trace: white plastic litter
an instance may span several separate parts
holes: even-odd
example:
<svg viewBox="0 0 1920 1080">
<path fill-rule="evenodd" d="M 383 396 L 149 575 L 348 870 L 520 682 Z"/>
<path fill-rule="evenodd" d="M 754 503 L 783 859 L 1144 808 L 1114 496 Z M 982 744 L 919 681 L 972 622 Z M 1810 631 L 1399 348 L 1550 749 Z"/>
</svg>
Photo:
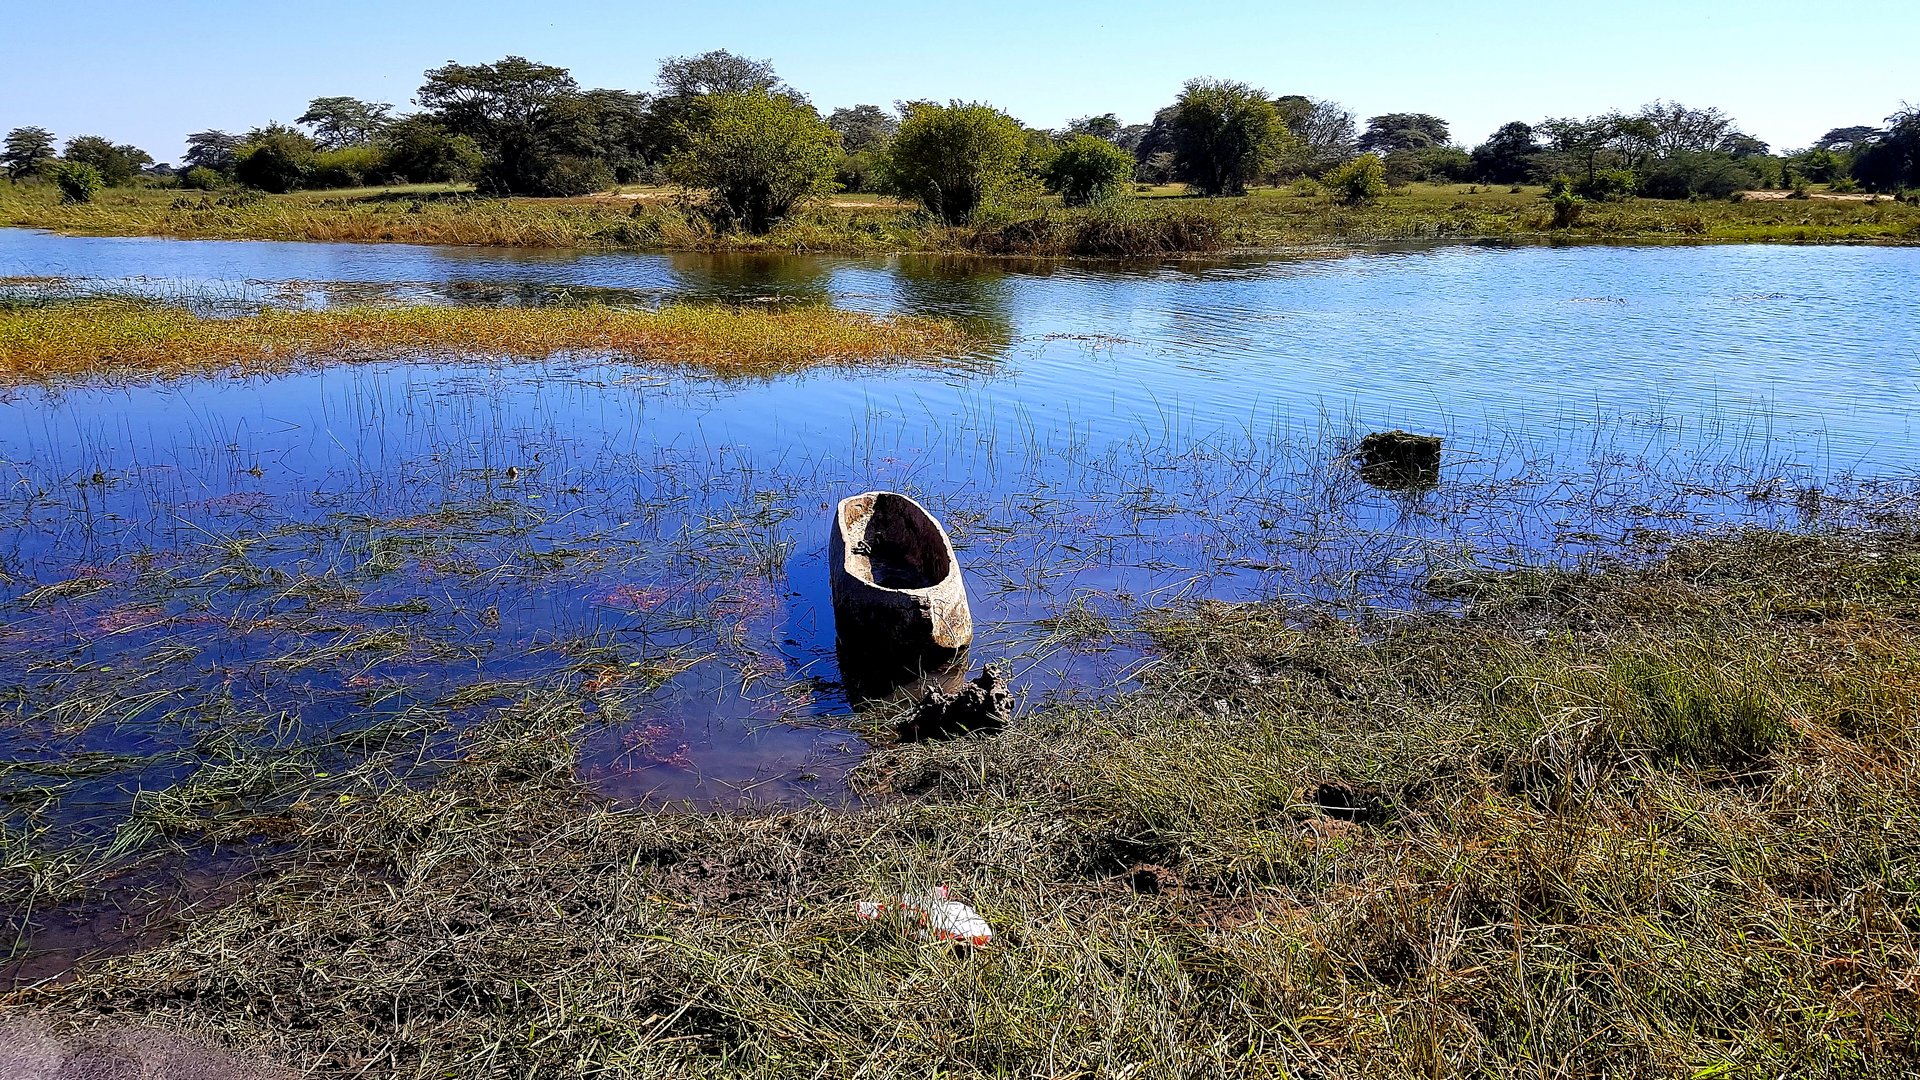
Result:
<svg viewBox="0 0 1920 1080">
<path fill-rule="evenodd" d="M 949 899 L 947 887 L 939 886 L 926 895 L 903 895 L 897 905 L 883 901 L 859 901 L 856 906 L 856 917 L 868 920 L 878 920 L 897 913 L 905 928 L 922 940 L 964 943 L 977 948 L 987 946 L 993 938 L 993 930 L 977 910 L 967 904 Z"/>
</svg>

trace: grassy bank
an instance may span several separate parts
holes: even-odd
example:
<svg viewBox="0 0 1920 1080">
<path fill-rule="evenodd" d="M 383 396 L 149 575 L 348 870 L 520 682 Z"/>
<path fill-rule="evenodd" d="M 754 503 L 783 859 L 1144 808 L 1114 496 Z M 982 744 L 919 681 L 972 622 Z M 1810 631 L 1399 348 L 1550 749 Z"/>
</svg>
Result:
<svg viewBox="0 0 1920 1080">
<path fill-rule="evenodd" d="M 424 791 L 361 785 L 249 822 L 209 808 L 205 832 L 272 836 L 293 850 L 282 873 L 230 906 L 192 918 L 171 944 L 94 965 L 70 985 L 17 991 L 5 1005 L 79 1024 L 142 1015 L 242 1042 L 321 1075 L 1178 1076 L 1898 1076 L 1920 1064 L 1920 1012 L 1912 988 L 1920 920 L 1920 643 L 1920 535 L 1906 525 L 1812 538 L 1763 533 L 1686 543 L 1657 566 L 1592 573 L 1525 572 L 1449 583 L 1469 613 L 1361 626 L 1264 605 L 1167 611 L 1149 627 L 1165 651 L 1139 690 L 1094 707 L 1040 710 L 1000 733 L 880 751 L 863 767 L 863 809 L 668 815 L 601 807 L 573 781 L 574 739 L 590 718 L 565 697 L 527 700 L 463 735 L 461 763 Z M 984 911 L 1001 936 L 977 954 L 921 945 L 852 915 L 854 901 L 943 882 Z"/>
<path fill-rule="evenodd" d="M 303 364 L 419 357 L 541 358 L 565 352 L 626 357 L 726 376 L 768 376 L 820 365 L 954 356 L 974 344 L 967 335 L 945 322 L 911 317 L 882 318 L 825 307 L 728 308 L 675 305 L 652 311 L 596 305 L 577 307 L 356 307 L 319 310 L 270 310 L 233 318 L 204 317 L 177 305 L 112 299 L 0 306 L 0 384 L 66 381 L 83 378 L 162 378 L 217 372 L 268 372 Z"/>
<path fill-rule="evenodd" d="M 1070 210 L 1049 201 L 998 211 L 972 227 L 941 227 L 913 209 L 884 200 L 833 201 L 807 209 L 763 237 L 717 232 L 704 218 L 663 196 L 644 199 L 485 199 L 445 190 L 364 191 L 270 196 L 113 189 L 89 205 L 62 205 L 49 185 L 0 184 L 0 224 L 83 234 L 239 239 L 384 242 L 588 249 L 827 251 L 861 253 L 928 251 L 1007 255 L 1111 257 L 1281 248 L 1333 243 L 1472 238 L 1906 243 L 1920 241 L 1920 207 L 1891 201 L 1790 200 L 1681 202 L 1639 199 L 1586 206 L 1573 224 L 1560 227 L 1538 188 L 1515 191 L 1459 185 L 1411 185 L 1370 206 L 1346 207 L 1323 195 L 1264 189 L 1239 199 L 1196 200 L 1162 190 L 1110 207 Z"/>
</svg>

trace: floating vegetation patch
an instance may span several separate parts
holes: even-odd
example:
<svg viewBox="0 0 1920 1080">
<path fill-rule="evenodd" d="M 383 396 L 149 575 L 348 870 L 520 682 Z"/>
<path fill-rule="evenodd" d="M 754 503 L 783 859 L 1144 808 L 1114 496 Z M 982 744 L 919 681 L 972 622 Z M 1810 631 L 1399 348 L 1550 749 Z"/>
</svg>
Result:
<svg viewBox="0 0 1920 1080">
<path fill-rule="evenodd" d="M 607 306 L 462 308 L 432 306 L 356 307 L 322 310 L 267 310 L 232 318 L 209 318 L 175 305 L 114 299 L 81 299 L 68 303 L 0 309 L 0 382 L 32 383 L 94 378 L 162 378 L 223 372 L 263 373 L 311 363 L 429 358 L 543 358 L 573 353 L 638 360 L 729 377 L 773 376 L 822 365 L 929 359 L 965 354 L 979 343 L 949 322 L 913 316 L 882 317 L 818 306 L 736 308 L 677 304 L 651 310 Z"/>
</svg>

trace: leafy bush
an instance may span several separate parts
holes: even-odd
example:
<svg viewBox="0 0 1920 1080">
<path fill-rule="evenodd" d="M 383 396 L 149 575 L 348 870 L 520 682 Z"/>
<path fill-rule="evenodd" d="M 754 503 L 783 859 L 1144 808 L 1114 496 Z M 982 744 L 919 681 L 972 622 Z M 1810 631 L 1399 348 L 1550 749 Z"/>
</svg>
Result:
<svg viewBox="0 0 1920 1080">
<path fill-rule="evenodd" d="M 1598 169 L 1590 179 L 1579 184 L 1575 190 L 1580 195 L 1593 201 L 1616 201 L 1626 199 L 1634 195 L 1638 188 L 1638 179 L 1632 169 L 1624 168 Z"/>
<path fill-rule="evenodd" d="M 1360 205 L 1372 202 L 1384 195 L 1388 189 L 1385 165 L 1379 156 L 1370 153 L 1361 155 L 1328 173 L 1323 179 L 1326 188 L 1340 201 L 1350 205 Z"/>
<path fill-rule="evenodd" d="M 1025 129 L 1012 117 L 985 104 L 955 101 L 946 106 L 929 103 L 913 103 L 888 149 L 885 167 L 888 185 L 899 194 L 920 200 L 932 214 L 949 223 L 966 223 L 982 205 L 990 202 L 1017 181 L 1021 161 L 1028 148 Z"/>
<path fill-rule="evenodd" d="M 1047 188 L 1061 195 L 1068 206 L 1088 205 L 1110 199 L 1131 182 L 1134 156 L 1107 140 L 1083 134 L 1070 137 L 1060 147 L 1050 163 L 1046 176 Z"/>
<path fill-rule="evenodd" d="M 1847 194 L 1854 193 L 1859 190 L 1859 184 L 1849 176 L 1837 176 L 1829 183 L 1829 190 L 1834 193 Z"/>
<path fill-rule="evenodd" d="M 105 184 L 98 168 L 83 162 L 62 161 L 52 167 L 52 177 L 61 192 L 62 203 L 89 204 Z"/>
<path fill-rule="evenodd" d="M 317 157 L 312 140 L 295 130 L 279 125 L 272 125 L 251 134 L 235 159 L 235 178 L 246 186 L 273 193 L 285 193 L 301 186 L 313 168 Z"/>
<path fill-rule="evenodd" d="M 615 185 L 616 179 L 611 167 L 601 160 L 569 155 L 556 157 L 548 164 L 535 194 L 557 197 L 576 197 L 608 190 Z"/>
<path fill-rule="evenodd" d="M 1564 195 L 1570 195 L 1574 193 L 1574 182 L 1571 176 L 1563 173 L 1552 176 L 1547 182 L 1544 197 L 1551 199 L 1557 199 Z"/>
<path fill-rule="evenodd" d="M 114 144 L 101 136 L 78 136 L 67 141 L 64 156 L 67 161 L 93 166 L 106 186 L 122 186 L 130 183 L 142 167 L 153 163 L 151 156 L 138 148 L 127 144 Z"/>
<path fill-rule="evenodd" d="M 1583 212 L 1586 204 L 1585 200 L 1570 190 L 1563 190 L 1551 196 L 1550 205 L 1553 213 L 1552 222 L 1554 228 L 1568 228 L 1577 223 Z"/>
<path fill-rule="evenodd" d="M 1403 184 L 1416 181 L 1443 183 L 1464 182 L 1473 178 L 1474 172 L 1473 160 L 1467 152 L 1457 148 L 1440 146 L 1398 150 L 1389 154 L 1383 159 L 1389 184 Z"/>
<path fill-rule="evenodd" d="M 192 166 L 180 176 L 180 184 L 184 188 L 208 191 L 218 188 L 224 179 L 216 170 L 203 166 Z"/>
<path fill-rule="evenodd" d="M 1666 199 L 1706 198 L 1725 199 L 1735 192 L 1759 186 L 1760 178 L 1747 162 L 1727 153 L 1716 151 L 1680 151 L 1648 164 L 1638 192 L 1647 197 Z"/>
<path fill-rule="evenodd" d="M 668 176 L 681 185 L 706 191 L 719 218 L 727 224 L 737 224 L 754 234 L 763 234 L 802 201 L 831 191 L 840 138 L 811 107 L 788 95 L 765 90 L 712 94 L 702 100 L 683 147 L 668 162 Z"/>
<path fill-rule="evenodd" d="M 1870 191 L 1893 192 L 1920 184 L 1920 108 L 1912 108 L 1888 118 L 1889 127 L 1881 138 L 1857 152 L 1850 169 L 1850 178 Z"/>
<path fill-rule="evenodd" d="M 834 172 L 834 181 L 842 191 L 864 193 L 882 191 L 884 187 L 883 161 L 880 154 L 872 151 L 844 153 L 837 162 Z"/>
<path fill-rule="evenodd" d="M 1293 140 L 1276 106 L 1265 92 L 1243 83 L 1208 79 L 1189 80 L 1174 107 L 1167 127 L 1172 146 L 1174 174 L 1203 196 L 1240 195 L 1252 181 L 1267 171 Z"/>
<path fill-rule="evenodd" d="M 313 167 L 306 180 L 307 186 L 317 188 L 344 188 L 386 182 L 390 177 L 386 152 L 378 146 L 360 145 L 323 152 L 316 156 Z"/>
<path fill-rule="evenodd" d="M 389 173 L 395 178 L 412 183 L 454 182 L 472 180 L 484 165 L 484 157 L 479 146 L 471 137 L 454 134 L 443 126 L 425 117 L 411 116 L 392 123 L 384 131 L 381 140 Z"/>
</svg>

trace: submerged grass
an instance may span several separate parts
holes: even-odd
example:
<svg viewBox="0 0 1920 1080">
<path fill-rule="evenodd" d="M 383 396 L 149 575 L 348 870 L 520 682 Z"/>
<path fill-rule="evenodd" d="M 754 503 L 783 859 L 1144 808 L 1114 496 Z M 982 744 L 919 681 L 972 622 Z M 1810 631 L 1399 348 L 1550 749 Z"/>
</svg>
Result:
<svg viewBox="0 0 1920 1080">
<path fill-rule="evenodd" d="M 1321 194 L 1262 188 L 1243 198 L 1200 200 L 1163 192 L 1104 206 L 1072 209 L 1046 199 L 995 209 L 969 227 L 944 227 L 911 207 L 889 202 L 822 204 L 803 210 L 762 237 L 718 230 L 703 216 L 671 199 L 490 199 L 450 192 L 303 193 L 279 196 L 114 189 L 85 205 L 62 204 L 51 185 L 0 183 L 0 225 L 45 228 L 67 233 L 243 239 L 386 242 L 561 248 L 724 251 L 948 252 L 1028 256 L 1127 257 L 1401 240 L 1543 237 L 1571 241 L 1625 240 L 1920 243 L 1920 207 L 1895 201 L 1784 200 L 1688 201 L 1641 199 L 1589 205 L 1570 226 L 1557 223 L 1541 189 L 1418 184 L 1397 190 L 1373 204 L 1351 207 Z"/>
<path fill-rule="evenodd" d="M 1000 734 L 880 751 L 862 770 L 870 801 L 860 809 L 671 815 L 599 807 L 573 779 L 581 710 L 562 699 L 527 699 L 462 735 L 463 762 L 434 786 L 299 803 L 276 819 L 299 853 L 285 872 L 233 906 L 192 919 L 176 942 L 95 965 L 71 985 L 16 991 L 5 1006 L 56 1012 L 70 1025 L 135 1014 L 220 1034 L 319 1075 L 1138 1076 L 1900 1076 L 1920 1065 L 1920 908 L 1920 599 L 1920 535 L 1906 525 L 1812 537 L 1759 533 L 1686 543 L 1653 567 L 1479 577 L 1468 613 L 1361 625 L 1263 604 L 1164 611 L 1150 626 L 1165 651 L 1139 690 L 1096 706 L 1057 707 L 1019 718 Z M 926 946 L 853 916 L 853 901 L 944 883 L 985 912 L 1000 936 L 977 954 Z M 185 801 L 168 809 L 172 831 L 200 811 Z"/>
<path fill-rule="evenodd" d="M 177 305 L 109 299 L 0 307 L 0 383 L 54 382 L 82 378 L 164 378 L 226 371 L 271 372 L 299 364 L 425 357 L 541 358 L 568 352 L 625 357 L 725 376 L 769 376 L 820 365 L 949 357 L 971 350 L 974 340 L 948 322 L 905 316 L 880 317 L 823 307 L 732 308 L 684 305 L 645 310 L 596 305 L 576 307 L 355 307 L 318 310 L 269 310 L 233 318 L 204 317 Z"/>
</svg>

